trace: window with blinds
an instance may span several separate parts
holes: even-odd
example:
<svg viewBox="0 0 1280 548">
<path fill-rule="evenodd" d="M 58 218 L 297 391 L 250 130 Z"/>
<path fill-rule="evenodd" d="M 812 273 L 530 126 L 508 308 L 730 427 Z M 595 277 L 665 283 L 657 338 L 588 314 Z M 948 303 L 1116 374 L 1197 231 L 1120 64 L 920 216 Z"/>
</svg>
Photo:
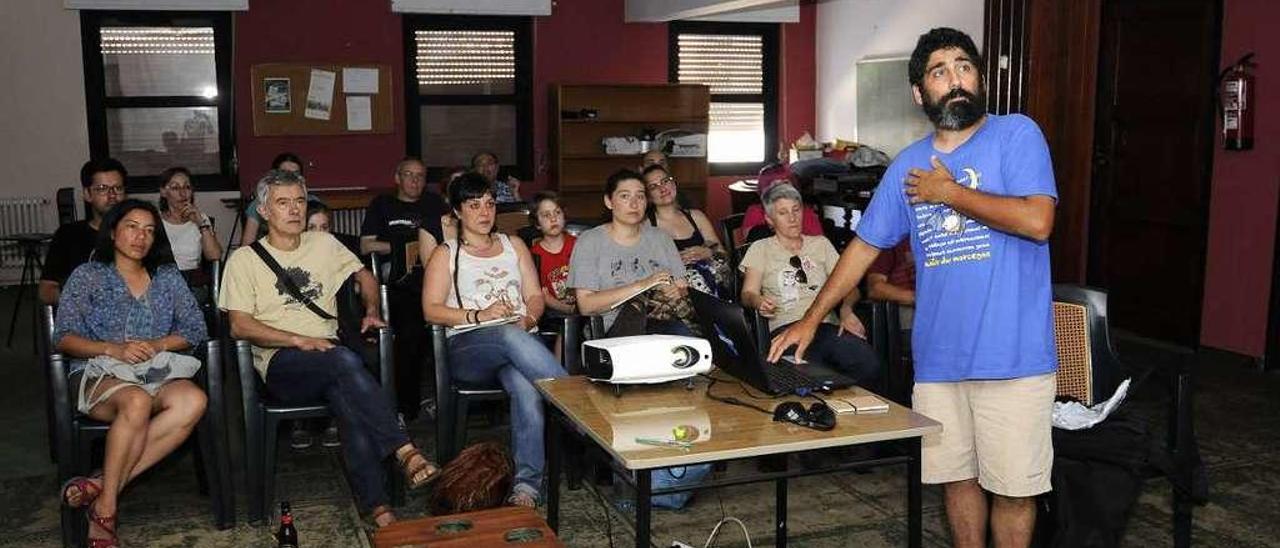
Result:
<svg viewBox="0 0 1280 548">
<path fill-rule="evenodd" d="M 85 58 L 85 80 L 91 151 L 95 157 L 112 156 L 128 167 L 130 191 L 154 191 L 157 176 L 168 167 L 182 166 L 191 170 L 200 189 L 228 188 L 234 185 L 229 176 L 230 154 L 230 94 L 221 92 L 230 89 L 230 47 L 220 48 L 220 44 L 230 44 L 230 16 L 222 12 L 199 15 L 158 12 L 111 13 L 82 11 Z"/>
<path fill-rule="evenodd" d="M 702 84 L 710 87 L 711 99 L 708 144 L 708 161 L 713 164 L 740 164 L 743 171 L 765 162 L 774 139 L 771 131 L 775 100 L 776 76 L 772 68 L 776 63 L 776 26 L 714 23 L 675 22 L 671 24 L 672 41 L 671 81 L 684 84 Z"/>
<path fill-rule="evenodd" d="M 415 34 L 415 65 L 419 91 L 424 94 L 513 94 L 516 70 L 515 47 L 515 32 L 510 30 L 417 30 Z"/>
<path fill-rule="evenodd" d="M 406 55 L 410 63 L 409 147 L 427 163 L 429 177 L 438 178 L 455 167 L 468 167 L 472 156 L 482 151 L 495 153 L 507 174 L 525 179 L 532 154 L 530 148 L 530 105 L 531 59 L 528 19 L 496 17 L 451 17 L 437 16 L 406 16 Z"/>
</svg>

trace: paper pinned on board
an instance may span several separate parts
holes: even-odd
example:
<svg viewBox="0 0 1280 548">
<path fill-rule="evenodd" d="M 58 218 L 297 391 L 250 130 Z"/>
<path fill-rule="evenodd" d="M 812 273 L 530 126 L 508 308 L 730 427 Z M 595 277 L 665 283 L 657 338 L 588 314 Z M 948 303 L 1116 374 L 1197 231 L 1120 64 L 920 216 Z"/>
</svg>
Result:
<svg viewBox="0 0 1280 548">
<path fill-rule="evenodd" d="M 369 96 L 348 96 L 346 99 L 347 129 L 350 131 L 367 131 L 372 130 L 372 124 L 371 101 Z"/>
<path fill-rule="evenodd" d="M 379 91 L 379 68 L 349 68 L 343 68 L 343 92 L 349 94 L 377 94 Z"/>
<path fill-rule="evenodd" d="M 322 120 L 329 120 L 331 116 L 336 76 L 335 72 L 316 69 L 312 69 L 310 76 L 305 113 L 306 118 Z"/>
</svg>

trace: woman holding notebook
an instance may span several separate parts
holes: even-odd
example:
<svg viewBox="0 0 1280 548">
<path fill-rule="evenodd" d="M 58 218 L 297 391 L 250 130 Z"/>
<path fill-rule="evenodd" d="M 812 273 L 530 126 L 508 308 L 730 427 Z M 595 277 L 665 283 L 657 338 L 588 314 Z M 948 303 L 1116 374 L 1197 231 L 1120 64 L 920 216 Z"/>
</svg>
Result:
<svg viewBox="0 0 1280 548">
<path fill-rule="evenodd" d="M 671 237 L 660 229 L 649 225 L 646 215 L 647 191 L 642 175 L 623 169 L 608 178 L 603 200 L 611 215 L 610 221 L 580 234 L 570 261 L 568 286 L 574 289 L 580 312 L 585 315 L 604 315 L 606 332 L 610 336 L 634 335 L 649 333 L 691 335 L 692 308 L 688 299 L 685 266 Z"/>
<path fill-rule="evenodd" d="M 533 382 L 566 375 L 550 351 L 529 330 L 535 327 L 545 307 L 538 277 L 529 249 L 519 239 L 492 232 L 496 214 L 496 202 L 490 182 L 476 173 L 466 173 L 449 186 L 449 202 L 458 221 L 458 234 L 435 249 L 426 267 L 423 296 L 424 315 L 429 323 L 447 326 L 449 360 L 454 378 L 467 383 L 499 383 L 510 396 L 514 460 L 517 468 L 509 503 L 533 508 L 540 499 L 545 459 L 542 402 Z"/>
</svg>

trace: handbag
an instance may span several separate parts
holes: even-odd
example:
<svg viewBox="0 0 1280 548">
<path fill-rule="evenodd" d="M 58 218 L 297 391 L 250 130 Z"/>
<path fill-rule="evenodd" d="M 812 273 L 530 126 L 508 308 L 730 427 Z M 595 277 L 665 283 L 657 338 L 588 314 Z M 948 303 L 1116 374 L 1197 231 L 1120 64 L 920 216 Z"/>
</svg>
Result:
<svg viewBox="0 0 1280 548">
<path fill-rule="evenodd" d="M 165 351 L 158 353 L 148 361 L 131 364 L 104 355 L 89 359 L 78 384 L 77 408 L 80 413 L 87 414 L 96 405 L 106 400 L 119 390 L 131 386 L 139 387 L 154 396 L 164 384 L 172 380 L 192 378 L 202 365 L 199 359 L 188 355 Z M 98 388 L 107 377 L 122 381 L 98 394 Z"/>
<path fill-rule="evenodd" d="M 250 246 L 258 255 L 277 277 L 279 282 L 294 299 L 303 304 L 313 313 L 326 320 L 335 320 L 339 323 L 337 337 L 340 344 L 358 352 L 366 345 L 360 327 L 359 319 L 349 318 L 344 319 L 341 314 L 336 317 L 321 308 L 305 295 L 294 281 L 258 240 Z"/>
</svg>

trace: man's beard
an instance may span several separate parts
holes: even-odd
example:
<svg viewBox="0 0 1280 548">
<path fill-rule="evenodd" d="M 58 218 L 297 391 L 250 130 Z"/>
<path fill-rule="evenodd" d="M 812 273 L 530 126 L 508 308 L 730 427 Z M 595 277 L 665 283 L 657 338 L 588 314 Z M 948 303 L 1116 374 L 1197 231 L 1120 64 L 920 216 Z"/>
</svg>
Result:
<svg viewBox="0 0 1280 548">
<path fill-rule="evenodd" d="M 961 88 L 954 89 L 936 101 L 930 101 L 927 92 L 922 95 L 922 109 L 937 129 L 954 131 L 969 128 L 981 119 L 986 113 L 985 91 L 980 84 L 976 95 Z M 951 101 L 957 98 L 963 98 L 963 100 Z"/>
</svg>

